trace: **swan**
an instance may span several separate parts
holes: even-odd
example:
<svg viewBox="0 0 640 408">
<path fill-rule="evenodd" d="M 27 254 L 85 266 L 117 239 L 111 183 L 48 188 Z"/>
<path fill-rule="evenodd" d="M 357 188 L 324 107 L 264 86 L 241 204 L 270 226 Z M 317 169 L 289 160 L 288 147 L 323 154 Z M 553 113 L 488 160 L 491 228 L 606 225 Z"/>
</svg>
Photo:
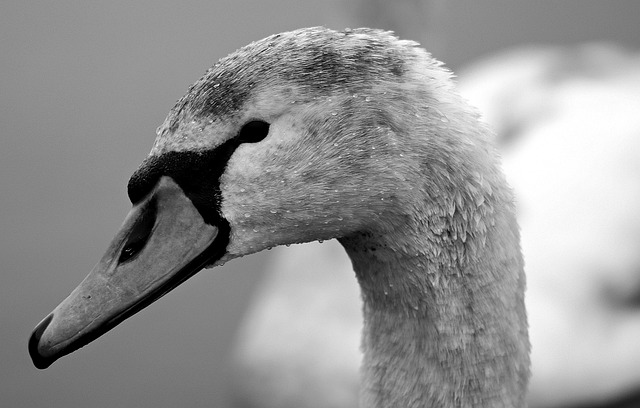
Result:
<svg viewBox="0 0 640 408">
<path fill-rule="evenodd" d="M 369 29 L 349 29 L 339 32 L 318 26 L 274 35 L 244 47 L 219 61 L 179 99 L 160 128 L 150 153 L 128 182 L 128 195 L 134 205 L 101 260 L 72 293 L 35 327 L 28 344 L 34 366 L 42 369 L 93 340 L 206 267 L 220 265 L 235 258 L 275 246 L 337 238 L 351 260 L 361 292 L 363 307 L 361 407 L 473 406 L 494 407 L 523 407 L 529 370 L 529 346 L 524 297 L 525 280 L 512 194 L 503 176 L 489 133 L 476 114 L 456 93 L 448 71 L 414 42 L 397 39 L 392 33 Z"/>
</svg>

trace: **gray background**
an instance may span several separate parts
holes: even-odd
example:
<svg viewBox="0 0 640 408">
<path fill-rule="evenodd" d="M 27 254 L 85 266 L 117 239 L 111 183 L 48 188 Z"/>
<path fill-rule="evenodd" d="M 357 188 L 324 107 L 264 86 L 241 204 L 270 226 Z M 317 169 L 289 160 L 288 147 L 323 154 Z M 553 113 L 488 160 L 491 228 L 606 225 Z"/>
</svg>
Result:
<svg viewBox="0 0 640 408">
<path fill-rule="evenodd" d="M 0 232 L 0 407 L 171 407 L 227 406 L 224 392 L 229 380 L 227 358 L 238 321 L 259 278 L 264 253 L 235 261 L 224 267 L 203 272 L 95 342 L 40 372 L 33 367 L 25 348 L 31 329 L 81 281 L 101 255 L 129 209 L 125 186 L 129 177 L 151 148 L 155 130 L 173 104 L 200 75 L 219 58 L 249 42 L 273 33 L 309 25 L 345 26 L 398 24 L 363 13 L 360 5 L 338 1 L 285 0 L 237 1 L 112 1 L 99 4 L 80 1 L 33 2 L 13 0 L 0 4 Z M 401 35 L 417 38 L 454 69 L 492 50 L 523 43 L 567 44 L 589 40 L 613 40 L 637 49 L 640 45 L 640 1 L 449 1 L 437 14 L 429 17 L 431 36 L 427 39 L 407 28 Z"/>
</svg>

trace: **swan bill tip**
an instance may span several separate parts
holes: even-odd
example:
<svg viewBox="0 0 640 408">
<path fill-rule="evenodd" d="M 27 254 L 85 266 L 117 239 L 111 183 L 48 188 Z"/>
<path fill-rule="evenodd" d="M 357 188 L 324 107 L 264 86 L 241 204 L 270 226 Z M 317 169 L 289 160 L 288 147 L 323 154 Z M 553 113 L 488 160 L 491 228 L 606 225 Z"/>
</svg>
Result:
<svg viewBox="0 0 640 408">
<path fill-rule="evenodd" d="M 35 367 L 39 369 L 47 369 L 56 359 L 55 357 L 43 355 L 40 351 L 40 342 L 42 335 L 49 325 L 53 318 L 53 313 L 51 313 L 38 324 L 33 331 L 29 339 L 28 346 L 30 356 Z"/>
</svg>

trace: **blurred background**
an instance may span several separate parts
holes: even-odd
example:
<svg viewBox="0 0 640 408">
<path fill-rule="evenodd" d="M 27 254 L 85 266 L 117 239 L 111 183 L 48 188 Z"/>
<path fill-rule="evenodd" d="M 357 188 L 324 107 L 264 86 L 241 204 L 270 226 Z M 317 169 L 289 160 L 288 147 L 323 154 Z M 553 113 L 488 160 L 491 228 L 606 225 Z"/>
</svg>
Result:
<svg viewBox="0 0 640 408">
<path fill-rule="evenodd" d="M 593 41 L 612 43 L 637 51 L 640 46 L 640 2 L 580 0 L 534 2 L 509 0 L 396 2 L 331 0 L 271 0 L 255 1 L 220 0 L 214 1 L 157 2 L 5 1 L 0 6 L 0 258 L 2 265 L 0 292 L 0 405 L 32 407 L 171 407 L 229 406 L 230 358 L 235 334 L 251 297 L 263 278 L 261 269 L 272 253 L 259 254 L 232 262 L 221 268 L 203 271 L 157 302 L 89 345 L 41 372 L 33 367 L 27 352 L 27 340 L 33 327 L 77 285 L 99 259 L 130 208 L 125 188 L 129 177 L 150 150 L 157 128 L 177 98 L 218 59 L 243 45 L 273 33 L 306 26 L 323 25 L 333 28 L 371 26 L 395 30 L 400 36 L 417 40 L 455 71 L 504 48 L 533 44 L 570 46 Z"/>
</svg>

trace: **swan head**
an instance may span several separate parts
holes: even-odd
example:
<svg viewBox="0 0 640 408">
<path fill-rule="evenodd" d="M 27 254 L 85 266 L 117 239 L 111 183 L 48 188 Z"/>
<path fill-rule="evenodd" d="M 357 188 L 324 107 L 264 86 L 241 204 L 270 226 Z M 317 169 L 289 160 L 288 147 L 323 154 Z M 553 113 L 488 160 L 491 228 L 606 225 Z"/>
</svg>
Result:
<svg viewBox="0 0 640 408">
<path fill-rule="evenodd" d="M 413 42 L 399 40 L 389 33 L 365 28 L 338 32 L 323 28 L 309 28 L 272 36 L 246 46 L 219 61 L 178 101 L 160 128 L 150 154 L 130 179 L 127 191 L 134 206 L 101 260 L 79 286 L 35 328 L 28 346 L 35 365 L 44 369 L 60 357 L 83 346 L 154 301 L 203 268 L 277 245 L 344 237 L 359 233 L 388 235 L 390 240 L 399 239 L 393 228 L 415 214 L 413 198 L 424 201 L 425 182 L 436 186 L 453 176 L 446 166 L 466 167 L 477 160 L 465 160 L 465 154 L 474 143 L 464 139 L 464 129 L 476 116 L 460 113 L 460 101 L 453 96 L 448 72 Z M 437 133 L 444 130 L 459 136 L 441 142 Z M 458 157 L 442 164 L 442 154 Z M 424 181 L 424 172 L 432 172 L 430 180 Z M 438 198 L 440 189 L 433 187 L 434 199 Z"/>
</svg>

